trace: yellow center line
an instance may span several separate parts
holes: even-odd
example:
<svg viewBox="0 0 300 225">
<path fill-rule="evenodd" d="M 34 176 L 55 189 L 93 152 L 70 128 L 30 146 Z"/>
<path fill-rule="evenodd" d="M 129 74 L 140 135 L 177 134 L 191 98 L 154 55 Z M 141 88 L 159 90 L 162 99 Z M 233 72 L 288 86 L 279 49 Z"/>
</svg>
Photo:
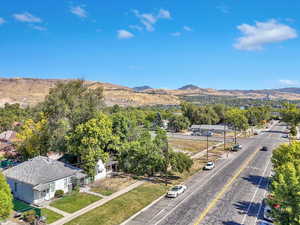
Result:
<svg viewBox="0 0 300 225">
<path fill-rule="evenodd" d="M 260 149 L 259 148 L 254 152 L 253 152 L 247 160 L 243 164 L 238 170 L 235 174 L 225 185 L 221 190 L 211 202 L 208 206 L 199 216 L 194 224 L 195 225 L 199 225 L 207 215 L 211 209 L 213 209 L 216 205 L 218 201 L 222 198 L 225 193 L 232 184 L 238 177 L 243 171 L 250 163 L 253 159 L 257 153 Z"/>
</svg>

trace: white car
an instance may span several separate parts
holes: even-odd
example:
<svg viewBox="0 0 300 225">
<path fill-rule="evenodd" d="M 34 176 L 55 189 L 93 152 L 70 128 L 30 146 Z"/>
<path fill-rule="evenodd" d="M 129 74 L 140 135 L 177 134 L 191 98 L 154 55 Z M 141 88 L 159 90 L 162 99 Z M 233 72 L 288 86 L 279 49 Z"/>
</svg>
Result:
<svg viewBox="0 0 300 225">
<path fill-rule="evenodd" d="M 207 162 L 207 163 L 204 168 L 204 170 L 212 170 L 215 166 L 216 165 L 212 162 Z"/>
<path fill-rule="evenodd" d="M 267 205 L 266 204 L 264 208 L 264 212 L 263 216 L 265 220 L 273 222 L 273 218 L 271 216 L 271 210 L 270 206 Z"/>
<path fill-rule="evenodd" d="M 173 187 L 168 191 L 166 196 L 171 198 L 175 198 L 179 195 L 183 193 L 184 193 L 187 188 L 185 185 L 177 185 Z"/>
</svg>

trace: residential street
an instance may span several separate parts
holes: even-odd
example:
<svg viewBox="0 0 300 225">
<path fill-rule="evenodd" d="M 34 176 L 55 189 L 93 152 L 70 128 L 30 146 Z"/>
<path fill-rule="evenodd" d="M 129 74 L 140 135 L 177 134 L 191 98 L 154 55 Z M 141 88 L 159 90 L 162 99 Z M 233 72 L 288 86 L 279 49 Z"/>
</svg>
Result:
<svg viewBox="0 0 300 225">
<path fill-rule="evenodd" d="M 270 161 L 271 155 L 271 151 L 281 142 L 287 141 L 282 137 L 285 126 L 279 124 L 274 126 L 271 130 L 254 137 L 246 139 L 242 138 L 239 142 L 243 145 L 243 150 L 237 153 L 231 153 L 229 159 L 222 159 L 217 161 L 215 169 L 211 171 L 201 172 L 190 178 L 186 183 L 188 190 L 182 195 L 175 199 L 171 199 L 163 198 L 128 222 L 127 225 L 140 225 L 144 224 L 159 225 L 183 225 L 196 224 L 215 225 L 219 224 L 223 225 L 256 224 L 256 221 L 261 218 L 263 207 L 261 203 L 266 193 L 266 189 L 268 182 L 267 178 L 270 174 L 271 170 L 271 165 Z M 261 146 L 268 146 L 270 151 L 260 151 Z"/>
</svg>

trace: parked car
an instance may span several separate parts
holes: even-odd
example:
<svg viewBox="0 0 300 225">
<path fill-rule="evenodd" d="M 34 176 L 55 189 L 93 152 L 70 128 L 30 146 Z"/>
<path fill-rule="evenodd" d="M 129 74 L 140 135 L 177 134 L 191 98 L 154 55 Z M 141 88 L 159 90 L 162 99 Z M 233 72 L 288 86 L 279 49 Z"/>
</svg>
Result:
<svg viewBox="0 0 300 225">
<path fill-rule="evenodd" d="M 269 205 L 265 205 L 264 210 L 264 214 L 263 215 L 264 219 L 268 221 L 273 222 L 273 218 L 271 216 L 271 207 Z"/>
<path fill-rule="evenodd" d="M 264 206 L 264 211 L 263 215 L 264 219 L 268 221 L 273 222 L 273 219 L 271 215 L 272 210 L 271 212 L 271 207 L 269 205 L 266 198 L 265 200 L 264 198 L 263 202 Z M 271 197 L 270 195 L 269 198 Z"/>
<path fill-rule="evenodd" d="M 194 132 L 190 135 L 195 136 L 201 136 L 201 133 L 199 132 Z"/>
<path fill-rule="evenodd" d="M 273 225 L 273 223 L 271 223 L 264 221 L 260 221 L 256 224 L 259 225 Z"/>
<path fill-rule="evenodd" d="M 237 151 L 242 150 L 242 145 L 241 144 L 237 144 L 233 146 L 231 150 L 233 151 Z"/>
<path fill-rule="evenodd" d="M 261 149 L 261 151 L 268 151 L 268 147 L 267 146 L 263 146 Z"/>
<path fill-rule="evenodd" d="M 207 163 L 204 168 L 204 170 L 212 170 L 215 166 L 214 162 L 207 162 Z"/>
<path fill-rule="evenodd" d="M 283 138 L 289 138 L 289 136 L 290 135 L 286 134 L 281 137 Z"/>
<path fill-rule="evenodd" d="M 187 188 L 185 185 L 177 185 L 173 187 L 168 191 L 166 196 L 171 198 L 175 198 L 179 195 L 183 193 L 184 193 Z"/>
<path fill-rule="evenodd" d="M 202 134 L 205 136 L 206 136 L 210 137 L 214 135 L 215 134 L 211 131 L 209 131 Z"/>
</svg>

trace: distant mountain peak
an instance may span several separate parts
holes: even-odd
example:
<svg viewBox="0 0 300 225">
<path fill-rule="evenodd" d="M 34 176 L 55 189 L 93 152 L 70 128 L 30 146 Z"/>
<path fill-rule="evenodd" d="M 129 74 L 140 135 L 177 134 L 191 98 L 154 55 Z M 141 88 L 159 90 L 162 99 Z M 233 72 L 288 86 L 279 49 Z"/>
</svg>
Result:
<svg viewBox="0 0 300 225">
<path fill-rule="evenodd" d="M 150 89 L 151 89 L 153 88 L 147 85 L 143 85 L 145 86 L 141 86 L 135 87 L 132 89 L 135 91 L 142 91 Z"/>
<path fill-rule="evenodd" d="M 192 84 L 187 84 L 189 85 L 186 85 L 178 89 L 179 90 L 196 90 L 201 88 L 197 86 Z"/>
</svg>

